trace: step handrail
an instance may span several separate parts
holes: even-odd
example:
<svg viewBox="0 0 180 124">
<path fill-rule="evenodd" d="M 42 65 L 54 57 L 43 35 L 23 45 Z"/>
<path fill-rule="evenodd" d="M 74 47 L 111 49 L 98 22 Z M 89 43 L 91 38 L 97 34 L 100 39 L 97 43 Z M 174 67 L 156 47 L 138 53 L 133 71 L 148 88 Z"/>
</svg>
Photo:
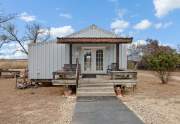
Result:
<svg viewBox="0 0 180 124">
<path fill-rule="evenodd" d="M 76 61 L 76 65 L 77 63 L 76 68 L 76 88 L 78 88 L 79 75 L 79 61 L 77 57 Z"/>
</svg>

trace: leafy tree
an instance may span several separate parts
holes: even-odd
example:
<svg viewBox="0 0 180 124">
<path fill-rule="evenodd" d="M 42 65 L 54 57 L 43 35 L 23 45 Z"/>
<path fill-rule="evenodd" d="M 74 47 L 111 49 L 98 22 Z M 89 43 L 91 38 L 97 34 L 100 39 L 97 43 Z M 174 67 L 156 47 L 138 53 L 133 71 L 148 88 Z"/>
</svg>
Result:
<svg viewBox="0 0 180 124">
<path fill-rule="evenodd" d="M 141 47 L 143 55 L 141 60 L 138 65 L 138 67 L 143 69 L 147 69 L 150 67 L 148 66 L 149 64 L 147 59 L 149 58 L 149 56 L 156 54 L 160 52 L 170 53 L 174 53 L 175 51 L 175 50 L 168 46 L 159 45 L 159 41 L 157 40 L 152 39 L 148 39 L 146 40 L 147 44 L 142 47 Z"/>
<path fill-rule="evenodd" d="M 175 50 L 168 46 L 164 46 L 159 44 L 158 40 L 148 39 L 146 40 L 147 44 L 143 46 L 143 55 L 142 59 L 140 63 L 142 65 L 139 65 L 145 69 L 148 69 L 156 71 L 163 84 L 166 84 L 168 82 L 169 76 L 171 71 L 175 70 L 178 64 L 179 59 L 178 55 Z"/>
<path fill-rule="evenodd" d="M 148 58 L 147 58 L 150 69 L 151 69 L 157 72 L 162 83 L 164 84 L 168 83 L 169 76 L 171 71 L 172 71 L 176 69 L 177 61 L 178 61 L 177 54 L 175 54 L 173 53 L 160 51 L 148 56 Z"/>
</svg>

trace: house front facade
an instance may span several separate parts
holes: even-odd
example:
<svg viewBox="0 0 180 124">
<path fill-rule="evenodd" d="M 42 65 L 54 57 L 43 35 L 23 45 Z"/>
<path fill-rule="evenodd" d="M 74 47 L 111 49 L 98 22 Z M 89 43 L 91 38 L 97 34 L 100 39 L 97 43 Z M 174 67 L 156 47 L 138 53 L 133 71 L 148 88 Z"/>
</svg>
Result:
<svg viewBox="0 0 180 124">
<path fill-rule="evenodd" d="M 114 64 L 118 70 L 127 70 L 127 44 L 132 43 L 132 38 L 119 36 L 113 33 L 100 28 L 95 25 L 92 25 L 84 29 L 69 35 L 65 37 L 57 37 L 57 41 L 53 42 L 39 43 L 33 44 L 33 43 L 29 45 L 29 79 L 53 79 L 52 73 L 58 70 L 62 70 L 65 64 L 71 65 L 76 64 L 78 59 L 80 66 L 81 74 L 107 74 L 109 68 Z"/>
</svg>

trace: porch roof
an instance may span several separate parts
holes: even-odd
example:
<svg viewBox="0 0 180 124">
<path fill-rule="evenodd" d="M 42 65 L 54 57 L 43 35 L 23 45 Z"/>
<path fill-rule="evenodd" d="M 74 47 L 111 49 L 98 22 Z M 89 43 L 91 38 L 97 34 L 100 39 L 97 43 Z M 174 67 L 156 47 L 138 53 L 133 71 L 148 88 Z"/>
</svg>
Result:
<svg viewBox="0 0 180 124">
<path fill-rule="evenodd" d="M 57 43 L 69 43 L 73 44 L 80 43 L 131 43 L 133 38 L 95 38 L 97 37 L 91 38 L 87 38 L 89 37 L 85 38 L 80 37 L 78 38 L 71 38 L 65 37 L 63 38 L 57 38 Z"/>
<path fill-rule="evenodd" d="M 93 24 L 93 25 L 90 26 L 86 28 L 81 30 L 78 32 L 73 33 L 65 37 L 57 38 L 57 43 L 73 43 L 71 44 L 76 43 L 131 43 L 133 38 L 132 37 L 128 38 L 130 37 L 121 37 L 118 35 L 112 32 L 104 30 L 105 29 L 100 28 Z"/>
</svg>

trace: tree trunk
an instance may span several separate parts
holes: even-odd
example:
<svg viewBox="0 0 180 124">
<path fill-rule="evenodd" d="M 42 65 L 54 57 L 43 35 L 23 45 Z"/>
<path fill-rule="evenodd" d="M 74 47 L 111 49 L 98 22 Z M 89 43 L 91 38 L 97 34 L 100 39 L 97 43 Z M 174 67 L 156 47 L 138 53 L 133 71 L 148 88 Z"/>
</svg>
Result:
<svg viewBox="0 0 180 124">
<path fill-rule="evenodd" d="M 162 84 L 167 84 L 169 79 L 169 72 L 159 72 L 159 76 L 161 80 Z"/>
</svg>

